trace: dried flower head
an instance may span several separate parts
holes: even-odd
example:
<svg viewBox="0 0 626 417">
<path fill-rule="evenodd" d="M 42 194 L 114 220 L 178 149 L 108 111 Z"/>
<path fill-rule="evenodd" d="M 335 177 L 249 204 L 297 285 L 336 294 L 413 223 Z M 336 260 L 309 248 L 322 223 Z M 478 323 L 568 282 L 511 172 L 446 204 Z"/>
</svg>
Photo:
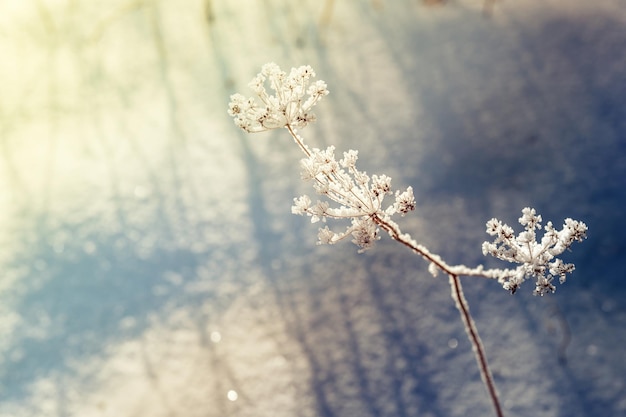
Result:
<svg viewBox="0 0 626 417">
<path fill-rule="evenodd" d="M 403 215 L 414 209 L 416 204 L 411 186 L 403 192 L 396 191 L 394 202 L 385 208 L 383 202 L 386 196 L 392 195 L 391 178 L 385 175 L 368 176 L 366 172 L 357 169 L 358 152 L 353 150 L 344 153 L 344 157 L 339 161 L 335 160 L 334 147 L 331 146 L 324 150 L 316 149 L 308 150 L 309 155 L 301 160 L 301 177 L 305 180 L 313 182 L 316 192 L 339 206 L 333 207 L 325 200 L 312 205 L 310 197 L 305 195 L 294 199 L 292 213 L 311 216 L 311 222 L 324 221 L 329 218 L 351 220 L 350 224 L 342 233 L 335 233 L 326 227 L 320 230 L 318 236 L 318 244 L 333 244 L 350 236 L 361 252 L 371 248 L 379 238 L 379 224 L 381 220 L 389 220 L 392 215 L 398 213 Z"/>
<path fill-rule="evenodd" d="M 290 126 L 294 128 L 303 127 L 315 120 L 315 115 L 310 111 L 328 92 L 327 86 L 322 80 L 309 84 L 315 74 L 311 66 L 301 66 L 297 68 L 293 68 L 289 74 L 283 71 L 274 63 L 268 63 L 263 66 L 260 73 L 255 76 L 249 85 L 259 99 L 260 103 L 253 97 L 247 98 L 240 94 L 233 94 L 229 105 L 228 114 L 234 117 L 235 124 L 245 131 L 251 133 Z M 265 87 L 268 86 L 273 93 L 270 95 Z"/>
<path fill-rule="evenodd" d="M 567 218 L 561 230 L 557 231 L 549 221 L 544 228 L 545 232 L 541 240 L 537 242 L 535 229 L 541 229 L 541 216 L 536 213 L 535 209 L 526 207 L 522 211 L 522 216 L 518 221 L 526 229 L 515 236 L 512 228 L 498 220 L 494 218 L 488 221 L 486 225 L 486 230 L 488 234 L 495 237 L 493 242 L 484 242 L 482 248 L 484 256 L 489 254 L 499 259 L 520 264 L 515 270 L 511 270 L 500 278 L 503 287 L 513 293 L 518 289 L 522 282 L 528 278 L 535 278 L 535 285 L 534 295 L 542 295 L 555 292 L 556 288 L 552 283 L 555 277 L 559 278 L 560 283 L 564 283 L 566 279 L 566 274 L 571 273 L 575 268 L 574 264 L 567 264 L 557 257 L 576 241 L 583 241 L 586 237 L 587 227 L 584 223 Z"/>
</svg>

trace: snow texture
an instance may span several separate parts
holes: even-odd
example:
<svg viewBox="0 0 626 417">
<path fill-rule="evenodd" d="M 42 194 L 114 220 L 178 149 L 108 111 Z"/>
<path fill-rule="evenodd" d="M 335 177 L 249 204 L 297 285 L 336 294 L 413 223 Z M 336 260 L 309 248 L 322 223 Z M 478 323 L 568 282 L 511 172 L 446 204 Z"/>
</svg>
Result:
<svg viewBox="0 0 626 417">
<path fill-rule="evenodd" d="M 283 68 L 311 65 L 333 92 L 314 108 L 318 121 L 306 128 L 307 143 L 322 150 L 333 144 L 338 154 L 358 148 L 360 170 L 390 175 L 398 189 L 413 188 L 417 210 L 398 220 L 404 230 L 452 263 L 501 267 L 500 261 L 482 257 L 485 223 L 493 217 L 515 225 L 521 208 L 532 207 L 556 225 L 568 217 L 586 222 L 590 237 L 561 256 L 577 268 L 556 292 L 540 299 L 523 290 L 511 296 L 494 281 L 468 277 L 462 282 L 508 416 L 569 417 L 626 415 L 626 324 L 625 283 L 626 121 L 626 12 L 622 0 L 527 0 L 498 2 L 463 0 L 442 2 L 362 0 L 350 1 L 78 1 L 3 1 L 0 17 L 0 116 L 0 417 L 129 416 L 324 416 L 487 416 L 493 414 L 444 276 L 432 277 L 425 262 L 386 237 L 365 254 L 356 254 L 352 245 L 316 246 L 317 227 L 290 213 L 294 197 L 311 191 L 300 179 L 300 152 L 283 130 L 248 135 L 236 128 L 225 110 L 232 94 L 243 90 L 262 64 L 274 61 Z"/>
</svg>

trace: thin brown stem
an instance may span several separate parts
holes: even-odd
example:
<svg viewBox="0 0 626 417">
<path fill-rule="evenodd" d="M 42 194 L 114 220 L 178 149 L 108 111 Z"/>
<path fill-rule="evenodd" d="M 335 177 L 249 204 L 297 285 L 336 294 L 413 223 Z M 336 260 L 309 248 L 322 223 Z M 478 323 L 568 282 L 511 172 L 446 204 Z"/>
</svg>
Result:
<svg viewBox="0 0 626 417">
<path fill-rule="evenodd" d="M 488 392 L 497 417 L 502 417 L 504 416 L 495 385 L 487 360 L 483 345 L 474 321 L 469 310 L 469 306 L 464 296 L 460 280 L 457 275 L 449 274 L 449 281 L 451 288 L 451 294 L 458 309 L 469 339 L 472 344 L 479 370 L 480 370 L 482 380 L 486 387 Z"/>
<path fill-rule="evenodd" d="M 455 268 L 448 265 L 437 255 L 430 253 L 426 248 L 416 244 L 411 240 L 400 233 L 399 229 L 395 225 L 385 221 L 374 215 L 374 221 L 387 231 L 392 238 L 408 247 L 413 251 L 428 261 L 434 263 L 437 267 L 448 274 L 451 288 L 451 295 L 459 312 L 467 334 L 473 348 L 480 373 L 489 395 L 497 417 L 502 417 L 504 416 L 491 372 L 489 368 L 487 359 L 482 342 L 477 329 L 470 312 L 468 303 L 464 296 L 461 283 L 459 278 L 459 274 L 452 272 Z M 466 275 L 481 276 L 489 276 L 478 273 Z"/>
<path fill-rule="evenodd" d="M 395 225 L 388 222 L 378 216 L 375 213 L 372 217 L 373 221 L 386 231 L 390 236 L 393 239 L 406 246 L 429 262 L 433 263 L 440 269 L 446 273 L 452 273 L 450 266 L 446 263 L 437 255 L 431 253 L 425 248 L 411 241 L 401 234 L 400 230 Z"/>
<path fill-rule="evenodd" d="M 285 127 L 288 130 L 294 141 L 300 148 L 307 157 L 311 156 L 311 152 L 309 150 L 302 141 L 298 134 L 295 131 L 288 123 Z"/>
</svg>

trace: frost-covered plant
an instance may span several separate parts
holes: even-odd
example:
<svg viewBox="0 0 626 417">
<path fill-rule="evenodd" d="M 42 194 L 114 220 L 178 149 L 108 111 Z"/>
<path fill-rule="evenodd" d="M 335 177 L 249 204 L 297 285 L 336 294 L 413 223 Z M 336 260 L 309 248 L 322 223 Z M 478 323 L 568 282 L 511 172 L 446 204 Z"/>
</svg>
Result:
<svg viewBox="0 0 626 417">
<path fill-rule="evenodd" d="M 315 202 L 307 195 L 295 198 L 291 213 L 310 216 L 313 223 L 330 219 L 345 220 L 349 222 L 344 231 L 335 232 L 327 226 L 319 229 L 318 244 L 333 244 L 349 238 L 362 252 L 371 249 L 380 237 L 381 230 L 429 262 L 429 272 L 435 277 L 440 271 L 448 275 L 453 298 L 475 352 L 477 363 L 497 416 L 504 416 L 483 347 L 461 286 L 460 276 L 472 276 L 494 279 L 513 294 L 527 278 L 535 281 L 534 294 L 543 296 L 556 290 L 552 280 L 558 276 L 560 283 L 565 283 L 566 275 L 574 270 L 574 265 L 564 263 L 558 256 L 575 242 L 586 238 L 587 226 L 582 222 L 566 218 L 562 230 L 556 230 L 550 221 L 545 225 L 543 237 L 537 242 L 536 230 L 541 229 L 542 217 L 532 208 L 524 208 L 519 222 L 525 229 L 516 236 L 511 227 L 494 218 L 487 222 L 487 233 L 494 237 L 493 243 L 483 242 L 483 254 L 520 265 L 512 269 L 485 269 L 481 266 L 471 268 L 464 265 L 451 265 L 403 232 L 392 218 L 397 215 L 403 216 L 417 208 L 412 187 L 402 191 L 393 191 L 390 177 L 384 175 L 369 175 L 357 168 L 358 151 L 352 150 L 343 153 L 343 158 L 337 161 L 333 145 L 325 149 L 309 148 L 296 130 L 316 120 L 311 110 L 329 92 L 324 81 L 310 81 L 316 75 L 310 66 L 293 67 L 288 75 L 274 63 L 264 64 L 261 71 L 249 84 L 260 101 L 253 97 L 247 98 L 240 94 L 232 94 L 228 112 L 234 119 L 236 126 L 250 133 L 285 127 L 305 156 L 300 162 L 302 179 L 311 182 L 320 199 Z M 393 198 L 392 202 L 384 202 L 387 196 Z M 268 94 L 267 85 L 272 93 Z"/>
<path fill-rule="evenodd" d="M 556 257 L 571 246 L 576 240 L 580 242 L 586 238 L 587 227 L 584 223 L 567 218 L 561 230 L 557 231 L 549 221 L 545 226 L 545 232 L 540 242 L 537 243 L 535 229 L 541 229 L 542 218 L 531 208 L 524 208 L 518 222 L 526 228 L 516 237 L 512 228 L 498 220 L 494 218 L 487 222 L 487 234 L 495 236 L 494 243 L 484 242 L 482 247 L 484 255 L 490 254 L 502 260 L 522 264 L 513 271 L 504 273 L 498 278 L 506 290 L 514 294 L 523 281 L 529 277 L 533 277 L 535 281 L 534 295 L 542 295 L 555 292 L 556 288 L 552 283 L 553 278 L 558 276 L 561 284 L 565 282 L 567 273 L 571 273 L 575 268 L 574 264 L 566 264 L 560 259 Z"/>
</svg>

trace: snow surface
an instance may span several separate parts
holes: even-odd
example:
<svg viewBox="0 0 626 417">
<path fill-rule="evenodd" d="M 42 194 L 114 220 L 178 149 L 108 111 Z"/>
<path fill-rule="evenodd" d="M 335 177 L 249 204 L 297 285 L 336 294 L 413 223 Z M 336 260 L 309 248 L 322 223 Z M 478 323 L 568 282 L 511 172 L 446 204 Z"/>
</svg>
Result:
<svg viewBox="0 0 626 417">
<path fill-rule="evenodd" d="M 431 277 L 424 262 L 387 238 L 363 256 L 351 245 L 315 246 L 317 227 L 290 213 L 292 198 L 312 191 L 299 180 L 299 151 L 284 131 L 249 136 L 237 131 L 226 111 L 230 93 L 249 94 L 246 85 L 264 63 L 274 61 L 285 68 L 310 63 L 332 92 L 317 108 L 319 122 L 301 132 L 310 145 L 358 149 L 361 169 L 390 175 L 398 188 L 413 186 L 419 209 L 401 222 L 404 230 L 452 263 L 504 265 L 481 256 L 485 222 L 494 216 L 514 225 L 523 207 L 531 206 L 558 226 L 566 216 L 587 222 L 590 236 L 564 259 L 578 266 L 571 279 L 550 297 L 534 298 L 528 282 L 514 297 L 486 279 L 462 280 L 508 416 L 562 417 L 626 415 L 626 269 L 622 260 L 626 244 L 626 8 L 622 0 L 528 0 L 495 2 L 488 18 L 480 0 L 459 0 L 431 6 L 416 0 L 293 1 L 265 0 L 150 2 L 119 0 L 105 1 L 3 1 L 0 17 L 0 146 L 0 417 L 43 416 L 300 416 L 485 416 L 494 415 L 445 279 Z"/>
</svg>

